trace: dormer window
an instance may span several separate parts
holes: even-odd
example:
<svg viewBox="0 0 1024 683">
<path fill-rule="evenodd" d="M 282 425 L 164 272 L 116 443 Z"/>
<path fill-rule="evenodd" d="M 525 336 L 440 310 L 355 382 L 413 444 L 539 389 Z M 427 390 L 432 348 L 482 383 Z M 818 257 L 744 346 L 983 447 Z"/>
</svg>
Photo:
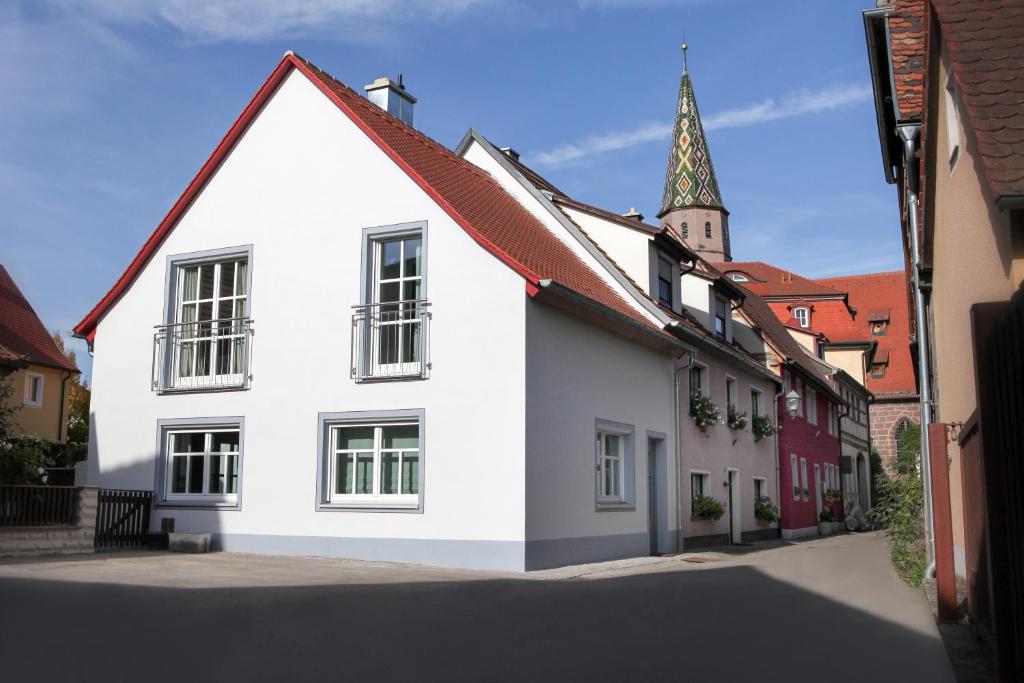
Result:
<svg viewBox="0 0 1024 683">
<path fill-rule="evenodd" d="M 797 307 L 792 310 L 793 318 L 799 323 L 802 328 L 810 328 L 810 312 L 808 307 Z"/>
<path fill-rule="evenodd" d="M 726 337 L 727 331 L 727 322 L 729 315 L 729 303 L 724 297 L 715 296 L 715 307 L 714 328 L 715 334 L 721 337 Z"/>
<path fill-rule="evenodd" d="M 728 275 L 733 281 L 738 282 L 747 282 L 750 280 L 746 276 L 740 273 L 732 273 Z"/>
<path fill-rule="evenodd" d="M 663 257 L 659 256 L 658 261 L 657 292 L 657 296 L 659 304 L 671 309 L 673 305 L 673 267 L 672 263 Z"/>
<path fill-rule="evenodd" d="M 887 323 L 883 321 L 879 322 L 873 322 L 871 325 L 871 332 L 873 336 L 886 336 Z"/>
</svg>

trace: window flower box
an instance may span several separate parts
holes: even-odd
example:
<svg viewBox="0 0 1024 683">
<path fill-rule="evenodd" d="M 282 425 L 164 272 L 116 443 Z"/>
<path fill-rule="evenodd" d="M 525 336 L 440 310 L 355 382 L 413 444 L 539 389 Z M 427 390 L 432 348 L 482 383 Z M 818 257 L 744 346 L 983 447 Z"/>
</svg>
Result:
<svg viewBox="0 0 1024 683">
<path fill-rule="evenodd" d="M 690 415 L 696 423 L 699 429 L 703 432 L 709 427 L 721 421 L 719 408 L 710 398 L 697 393 L 691 395 L 690 406 Z"/>
<path fill-rule="evenodd" d="M 767 415 L 754 415 L 751 422 L 751 430 L 753 434 L 755 443 L 776 434 L 778 430 Z"/>
<path fill-rule="evenodd" d="M 725 509 L 723 504 L 715 498 L 708 496 L 695 496 L 692 502 L 692 519 L 698 521 L 716 521 L 724 515 Z"/>
<path fill-rule="evenodd" d="M 748 423 L 746 413 L 738 411 L 735 405 L 729 404 L 727 408 L 727 424 L 730 429 L 735 430 L 741 430 L 745 429 Z"/>
<path fill-rule="evenodd" d="M 767 524 L 773 524 L 779 521 L 780 517 L 778 508 L 768 496 L 761 496 L 756 499 L 754 511 L 755 517 L 758 521 Z"/>
</svg>

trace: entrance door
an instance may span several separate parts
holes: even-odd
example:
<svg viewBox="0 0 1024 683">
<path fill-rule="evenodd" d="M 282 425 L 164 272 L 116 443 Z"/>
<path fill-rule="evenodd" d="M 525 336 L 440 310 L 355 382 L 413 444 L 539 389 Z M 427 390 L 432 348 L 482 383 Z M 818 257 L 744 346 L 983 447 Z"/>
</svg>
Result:
<svg viewBox="0 0 1024 683">
<path fill-rule="evenodd" d="M 651 556 L 658 555 L 658 492 L 657 467 L 658 463 L 657 454 L 659 439 L 648 438 L 647 462 L 648 484 L 648 517 L 649 539 L 649 551 Z"/>
<path fill-rule="evenodd" d="M 736 470 L 728 470 L 728 477 L 729 520 L 730 524 L 730 539 L 732 543 L 737 544 L 742 543 L 742 524 L 740 504 L 740 497 L 739 472 Z"/>
</svg>

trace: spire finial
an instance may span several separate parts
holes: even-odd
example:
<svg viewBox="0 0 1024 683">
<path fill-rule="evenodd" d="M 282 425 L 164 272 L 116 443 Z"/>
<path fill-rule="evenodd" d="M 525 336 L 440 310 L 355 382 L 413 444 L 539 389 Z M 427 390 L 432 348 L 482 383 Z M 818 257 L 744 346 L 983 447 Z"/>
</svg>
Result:
<svg viewBox="0 0 1024 683">
<path fill-rule="evenodd" d="M 687 55 L 688 45 L 686 42 L 682 42 L 681 48 L 683 53 L 684 67 L 684 72 L 688 72 L 687 63 Z"/>
</svg>

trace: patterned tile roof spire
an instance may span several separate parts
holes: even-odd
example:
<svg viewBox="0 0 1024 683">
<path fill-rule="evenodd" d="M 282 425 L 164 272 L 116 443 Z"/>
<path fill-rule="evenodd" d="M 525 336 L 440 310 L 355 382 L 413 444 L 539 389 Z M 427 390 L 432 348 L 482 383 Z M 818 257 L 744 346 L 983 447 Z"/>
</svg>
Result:
<svg viewBox="0 0 1024 683">
<path fill-rule="evenodd" d="M 686 52 L 688 47 L 684 42 L 682 46 L 684 67 L 680 85 L 667 169 L 663 201 L 660 216 L 673 209 L 694 206 L 724 208 L 694 94 L 686 62 Z"/>
</svg>

